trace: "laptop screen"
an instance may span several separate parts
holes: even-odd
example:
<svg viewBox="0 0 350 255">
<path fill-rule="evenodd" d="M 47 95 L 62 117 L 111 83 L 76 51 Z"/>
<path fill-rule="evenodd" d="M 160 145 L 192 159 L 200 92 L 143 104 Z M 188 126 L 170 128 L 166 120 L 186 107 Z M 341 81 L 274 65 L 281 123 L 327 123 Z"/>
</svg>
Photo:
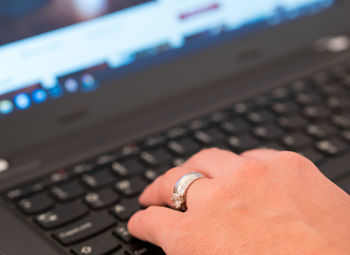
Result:
<svg viewBox="0 0 350 255">
<path fill-rule="evenodd" d="M 237 33 L 249 29 L 254 31 L 263 27 L 274 26 L 300 17 L 317 13 L 331 6 L 335 0 L 259 0 L 243 1 L 221 0 L 89 0 L 0 0 L 0 118 L 17 112 L 29 110 L 34 107 L 41 107 L 46 103 L 76 93 L 87 93 L 99 89 L 106 80 L 111 79 L 127 66 L 131 68 L 138 62 L 150 63 L 157 58 L 161 57 L 167 61 L 174 55 L 169 53 L 186 49 L 197 49 L 208 42 L 219 41 L 223 34 Z"/>
</svg>

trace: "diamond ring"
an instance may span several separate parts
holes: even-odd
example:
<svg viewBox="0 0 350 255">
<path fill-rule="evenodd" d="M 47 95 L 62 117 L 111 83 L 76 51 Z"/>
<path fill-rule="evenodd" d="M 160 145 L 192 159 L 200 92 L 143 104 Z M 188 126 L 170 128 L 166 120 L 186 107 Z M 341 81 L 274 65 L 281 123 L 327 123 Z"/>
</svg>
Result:
<svg viewBox="0 0 350 255">
<path fill-rule="evenodd" d="M 204 174 L 198 173 L 190 173 L 181 177 L 176 183 L 174 189 L 172 198 L 171 198 L 173 205 L 176 209 L 185 211 L 187 209 L 186 202 L 186 194 L 188 189 L 194 181 L 195 181 L 201 178 L 205 178 Z"/>
</svg>

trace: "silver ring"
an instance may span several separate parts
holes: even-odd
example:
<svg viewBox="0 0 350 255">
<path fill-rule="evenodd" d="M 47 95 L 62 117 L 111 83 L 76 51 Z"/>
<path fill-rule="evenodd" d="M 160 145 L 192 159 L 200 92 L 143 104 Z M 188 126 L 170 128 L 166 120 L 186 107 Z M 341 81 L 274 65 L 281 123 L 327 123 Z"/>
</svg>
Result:
<svg viewBox="0 0 350 255">
<path fill-rule="evenodd" d="M 198 173 L 190 173 L 181 177 L 175 184 L 172 198 L 171 198 L 173 205 L 176 209 L 185 211 L 187 209 L 186 202 L 186 194 L 188 189 L 194 181 L 195 181 L 201 178 L 205 178 L 204 174 Z"/>
</svg>

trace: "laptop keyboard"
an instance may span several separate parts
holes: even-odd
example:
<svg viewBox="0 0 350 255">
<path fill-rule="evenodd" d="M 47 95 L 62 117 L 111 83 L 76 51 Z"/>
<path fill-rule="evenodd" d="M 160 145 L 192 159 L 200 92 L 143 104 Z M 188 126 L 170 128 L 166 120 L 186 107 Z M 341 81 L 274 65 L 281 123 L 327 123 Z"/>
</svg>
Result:
<svg viewBox="0 0 350 255">
<path fill-rule="evenodd" d="M 65 254 L 122 255 L 164 254 L 161 249 L 133 238 L 127 230 L 127 222 L 131 215 L 141 208 L 136 198 L 148 184 L 171 167 L 180 165 L 191 155 L 206 147 L 218 147 L 238 153 L 257 147 L 264 147 L 282 150 L 292 150 L 301 153 L 317 164 L 326 176 L 337 183 L 347 192 L 350 193 L 350 169 L 350 67 L 343 64 L 323 71 L 239 103 L 234 104 L 230 107 L 199 118 L 136 142 L 65 168 L 60 169 L 51 174 L 33 182 L 11 189 L 4 194 L 5 199 L 31 224 L 59 246 Z"/>
</svg>

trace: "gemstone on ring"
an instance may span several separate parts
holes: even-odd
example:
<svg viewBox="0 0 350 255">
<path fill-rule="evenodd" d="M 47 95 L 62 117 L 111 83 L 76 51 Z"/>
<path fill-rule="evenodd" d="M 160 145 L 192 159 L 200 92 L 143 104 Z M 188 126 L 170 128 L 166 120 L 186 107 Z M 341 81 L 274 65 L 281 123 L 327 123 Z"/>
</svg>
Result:
<svg viewBox="0 0 350 255">
<path fill-rule="evenodd" d="M 190 173 L 183 176 L 179 179 L 175 185 L 172 198 L 171 199 L 174 207 L 179 210 L 185 210 L 187 209 L 186 202 L 186 194 L 188 189 L 192 183 L 198 179 L 206 177 L 203 174 L 199 173 Z"/>
</svg>

